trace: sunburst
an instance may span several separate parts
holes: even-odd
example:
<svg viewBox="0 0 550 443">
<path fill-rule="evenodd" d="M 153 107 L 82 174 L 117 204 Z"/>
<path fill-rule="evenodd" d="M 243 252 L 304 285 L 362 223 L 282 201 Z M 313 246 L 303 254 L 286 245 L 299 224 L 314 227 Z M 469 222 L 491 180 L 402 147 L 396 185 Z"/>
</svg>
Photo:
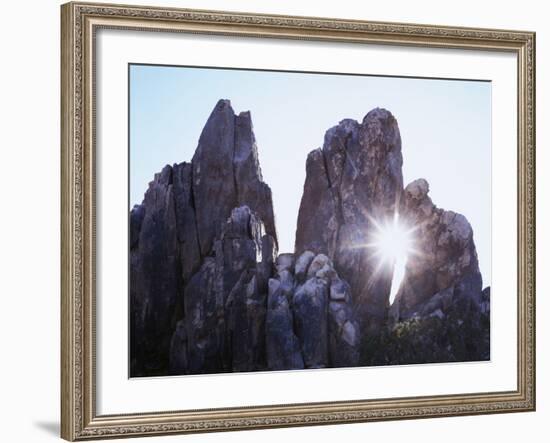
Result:
<svg viewBox="0 0 550 443">
<path fill-rule="evenodd" d="M 388 219 L 381 222 L 370 217 L 371 224 L 374 228 L 370 236 L 370 242 L 363 246 L 374 249 L 374 256 L 378 258 L 378 262 L 374 274 L 378 273 L 382 270 L 388 270 L 393 268 L 393 272 L 392 285 L 390 295 L 390 303 L 392 303 L 404 275 L 407 262 L 411 256 L 421 254 L 415 247 L 415 232 L 418 226 L 410 226 L 400 218 L 399 213 L 396 211 L 393 216 Z"/>
</svg>

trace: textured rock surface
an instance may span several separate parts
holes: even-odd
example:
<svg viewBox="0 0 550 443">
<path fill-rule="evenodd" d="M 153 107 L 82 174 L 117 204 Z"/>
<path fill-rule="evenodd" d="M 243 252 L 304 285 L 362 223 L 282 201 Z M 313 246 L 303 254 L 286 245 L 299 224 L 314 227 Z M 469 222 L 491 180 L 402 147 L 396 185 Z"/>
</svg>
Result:
<svg viewBox="0 0 550 443">
<path fill-rule="evenodd" d="M 277 276 L 269 281 L 268 319 L 266 332 L 268 367 L 274 369 L 316 368 L 334 366 L 353 366 L 358 363 L 359 351 L 359 326 L 354 318 L 349 291 L 349 285 L 339 278 L 329 258 L 323 254 L 316 255 L 310 251 L 305 251 L 295 260 L 290 254 L 286 254 L 277 261 Z"/>
<path fill-rule="evenodd" d="M 296 333 L 301 344 L 305 367 L 310 368 L 326 367 L 328 364 L 328 318 L 327 314 L 328 302 L 328 290 L 327 283 L 321 279 L 313 277 L 297 288 L 293 298 L 293 303 L 296 329 Z"/>
<path fill-rule="evenodd" d="M 131 373 L 137 375 L 163 375 L 169 368 L 169 352 L 171 339 L 176 323 L 184 316 L 183 296 L 184 290 L 200 269 L 206 272 L 205 264 L 208 258 L 216 255 L 214 241 L 220 238 L 223 225 L 235 207 L 246 205 L 259 214 L 268 237 L 262 240 L 275 251 L 277 246 L 271 191 L 263 181 L 249 112 L 235 115 L 228 100 L 219 100 L 202 131 L 192 162 L 165 166 L 149 185 L 142 204 L 135 206 L 130 213 L 131 351 Z M 263 292 L 267 293 L 267 279 L 265 268 L 257 281 Z"/>
<path fill-rule="evenodd" d="M 258 159 L 257 148 L 251 122 L 250 113 L 246 112 L 236 116 L 228 100 L 220 100 L 212 112 L 200 136 L 199 143 L 192 160 L 193 170 L 193 192 L 200 245 L 202 256 L 210 254 L 213 241 L 220 233 L 220 222 L 227 218 L 234 207 L 247 205 L 255 211 L 265 223 L 267 233 L 276 239 L 271 190 L 263 181 Z"/>
<path fill-rule="evenodd" d="M 265 338 L 263 332 L 265 328 L 266 302 L 267 295 L 258 284 L 258 275 L 262 273 L 263 264 L 269 263 L 273 258 L 271 254 L 262 253 L 262 240 L 264 227 L 261 220 L 246 206 L 234 209 L 230 218 L 224 228 L 221 244 L 222 251 L 216 250 L 223 259 L 218 261 L 222 276 L 223 298 L 225 302 L 227 351 L 229 352 L 232 371 L 256 370 L 265 367 Z"/>
<path fill-rule="evenodd" d="M 189 366 L 187 358 L 187 333 L 185 321 L 180 320 L 177 324 L 171 340 L 169 355 L 169 374 L 174 375 L 183 374 Z"/>
<path fill-rule="evenodd" d="M 183 282 L 187 282 L 192 275 L 197 271 L 201 264 L 203 257 L 200 250 L 197 220 L 196 218 L 192 184 L 192 166 L 189 162 L 173 165 L 173 182 L 176 217 L 176 229 L 181 251 L 186 251 L 181 257 L 182 273 Z"/>
<path fill-rule="evenodd" d="M 444 313 L 456 294 L 467 297 L 471 297 L 473 302 L 479 305 L 481 299 L 482 281 L 471 226 L 463 215 L 437 208 L 428 196 L 429 186 L 425 180 L 419 179 L 408 185 L 403 194 L 400 212 L 409 225 L 415 226 L 415 254 L 407 263 L 403 280 L 392 307 L 392 317 L 397 320 L 405 320 L 416 314 L 427 315 L 429 310 L 442 309 Z"/>
<path fill-rule="evenodd" d="M 206 258 L 202 267 L 191 279 L 184 296 L 184 321 L 187 332 L 187 356 L 188 368 L 181 372 L 198 373 L 255 370 L 265 367 L 265 339 L 266 293 L 259 284 L 269 266 L 273 266 L 273 239 L 263 234 L 264 228 L 260 219 L 246 206 L 234 208 L 221 230 L 220 237 L 214 240 L 214 256 Z M 270 248 L 262 249 L 262 245 L 270 245 Z M 171 356 L 172 360 L 177 360 L 177 356 Z"/>
<path fill-rule="evenodd" d="M 290 301 L 293 291 L 293 283 L 291 275 L 285 282 L 284 278 L 278 279 L 270 279 L 269 284 L 269 291 L 267 309 L 266 332 L 266 348 L 267 368 L 271 370 L 296 369 L 304 368 L 304 363 L 301 351 L 300 342 L 295 334 L 293 325 L 294 321 L 293 313 L 290 307 L 289 299 Z"/>
<path fill-rule="evenodd" d="M 184 298 L 184 309 L 185 315 L 184 320 L 187 334 L 187 350 L 188 372 L 193 373 L 202 373 L 215 372 L 220 368 L 227 367 L 224 360 L 225 328 L 223 320 L 223 298 L 217 286 L 219 269 L 217 269 L 215 258 L 207 257 L 200 269 L 190 280 L 185 289 Z M 177 358 L 173 355 L 172 360 Z"/>
<path fill-rule="evenodd" d="M 425 180 L 414 181 L 403 190 L 401 144 L 397 121 L 388 111 L 376 108 L 367 114 L 361 123 L 348 119 L 326 132 L 323 148 L 312 151 L 307 158 L 305 183 L 298 219 L 294 254 L 278 254 L 271 190 L 263 181 L 249 112 L 235 115 L 228 100 L 219 101 L 204 127 L 192 162 L 166 166 L 150 183 L 142 203 L 130 211 L 131 376 L 188 374 L 476 360 L 490 358 L 490 287 L 483 290 L 471 226 L 463 215 L 437 208 L 428 196 L 429 186 Z M 379 259 L 369 246 L 376 225 L 390 219 L 397 210 L 407 224 L 416 227 L 414 248 L 419 252 L 410 258 L 394 304 L 389 305 L 392 265 L 379 267 Z"/>
<path fill-rule="evenodd" d="M 214 240 L 214 256 L 206 258 L 201 267 L 186 286 L 183 298 L 184 316 L 178 323 L 171 339 L 170 356 L 170 373 L 200 373 L 316 368 L 331 366 L 357 366 L 359 353 L 359 328 L 353 314 L 349 285 L 339 277 L 327 256 L 306 251 L 295 262 L 293 254 L 284 254 L 277 257 L 273 239 L 265 234 L 262 222 L 247 206 L 235 208 L 221 229 L 220 238 Z M 296 276 L 297 269 L 304 277 L 303 283 L 298 283 Z M 260 283 L 267 275 L 271 276 L 264 287 Z"/>
<path fill-rule="evenodd" d="M 351 293 L 349 284 L 335 275 L 331 282 L 329 292 L 328 323 L 328 329 L 330 356 L 330 367 L 336 367 L 355 366 L 359 364 L 360 354 L 360 338 L 361 336 L 357 320 L 354 314 L 351 299 Z"/>
<path fill-rule="evenodd" d="M 167 370 L 171 335 L 176 323 L 179 311 L 178 303 L 182 292 L 182 281 L 179 242 L 177 237 L 176 216 L 172 178 L 172 167 L 166 166 L 150 183 L 142 204 L 133 209 L 130 217 L 131 223 L 131 245 L 130 258 L 131 300 L 132 356 L 133 366 L 137 372 L 156 374 Z"/>
<path fill-rule="evenodd" d="M 429 186 L 425 180 L 419 179 L 409 184 L 404 191 L 400 211 L 407 223 L 416 227 L 415 255 L 408 260 L 405 271 L 405 275 L 390 311 L 390 319 L 393 329 L 392 342 L 400 346 L 387 346 L 386 357 L 392 363 L 412 363 L 479 360 L 489 359 L 490 288 L 482 292 L 482 282 L 471 226 L 463 215 L 437 208 L 428 196 Z M 408 349 L 402 349 L 408 343 Z"/>
<path fill-rule="evenodd" d="M 369 234 L 373 229 L 373 220 L 381 223 L 393 215 L 403 187 L 402 169 L 401 139 L 396 119 L 386 110 L 377 108 L 368 113 L 360 124 L 353 120 L 344 120 L 326 132 L 323 148 L 310 152 L 306 165 L 306 178 L 299 213 L 295 247 L 297 255 L 308 249 L 318 253 L 327 254 L 334 262 L 336 269 L 350 285 L 356 311 L 360 314 L 361 321 L 367 329 L 375 330 L 380 328 L 385 319 L 389 305 L 392 271 L 384 268 L 375 273 L 378 259 L 373 256 L 373 251 L 363 246 L 370 242 Z"/>
</svg>

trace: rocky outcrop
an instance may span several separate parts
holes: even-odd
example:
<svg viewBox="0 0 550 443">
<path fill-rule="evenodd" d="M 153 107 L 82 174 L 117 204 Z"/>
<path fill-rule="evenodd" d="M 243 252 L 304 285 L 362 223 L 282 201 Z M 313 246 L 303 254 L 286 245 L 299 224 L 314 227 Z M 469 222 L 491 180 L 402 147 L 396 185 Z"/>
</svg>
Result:
<svg viewBox="0 0 550 443">
<path fill-rule="evenodd" d="M 223 347 L 225 343 L 223 317 L 223 299 L 220 299 L 220 294 L 216 286 L 218 274 L 215 258 L 207 257 L 200 269 L 190 280 L 186 286 L 183 299 L 184 303 L 184 314 L 183 321 L 185 326 L 187 338 L 187 356 L 188 368 L 183 369 L 192 373 L 203 373 L 214 372 L 221 368 L 225 367 Z M 172 355 L 170 360 L 176 360 L 177 356 Z"/>
<path fill-rule="evenodd" d="M 196 216 L 192 182 L 192 165 L 186 162 L 172 166 L 173 176 L 174 199 L 176 215 L 176 228 L 180 250 L 185 252 L 181 256 L 182 280 L 187 283 L 193 274 L 200 266 L 205 255 L 201 253 L 199 241 L 199 227 Z M 145 206 L 141 208 L 145 211 Z"/>
<path fill-rule="evenodd" d="M 330 367 L 336 367 L 357 366 L 360 362 L 360 344 L 361 333 L 358 320 L 353 308 L 350 288 L 347 282 L 335 276 L 331 282 L 329 292 L 328 321 L 328 329 L 330 356 Z"/>
<path fill-rule="evenodd" d="M 304 368 L 304 361 L 302 356 L 300 343 L 294 331 L 294 317 L 289 300 L 292 300 L 294 285 L 291 275 L 287 273 L 286 276 L 291 278 L 286 278 L 282 276 L 276 279 L 269 279 L 269 291 L 267 309 L 266 329 L 265 333 L 266 337 L 266 350 L 267 366 L 268 370 L 300 369 Z"/>
<path fill-rule="evenodd" d="M 377 269 L 377 259 L 371 249 L 365 247 L 373 230 L 373 223 L 381 223 L 392 216 L 398 205 L 403 186 L 402 169 L 401 139 L 397 121 L 389 111 L 377 108 L 368 113 L 360 124 L 353 120 L 344 120 L 326 132 L 323 148 L 310 152 L 306 165 L 306 179 L 298 217 L 295 250 L 299 254 L 307 249 L 325 254 L 333 260 L 336 269 L 350 285 L 355 309 L 365 328 L 372 331 L 379 330 L 386 318 L 391 286 L 392 270 L 385 268 Z"/>
<path fill-rule="evenodd" d="M 214 256 L 206 258 L 202 266 L 189 282 L 183 295 L 184 317 L 178 323 L 172 337 L 169 360 L 172 373 L 201 373 L 314 368 L 333 366 L 355 366 L 359 360 L 359 328 L 354 318 L 348 284 L 340 279 L 327 256 L 321 254 L 314 256 L 302 270 L 305 276 L 302 284 L 295 277 L 296 265 L 313 254 L 308 250 L 295 262 L 292 254 L 282 254 L 275 261 L 276 252 L 273 239 L 265 233 L 260 217 L 244 205 L 234 209 L 221 230 L 220 238 L 214 240 Z M 272 276 L 264 286 L 266 274 Z"/>
<path fill-rule="evenodd" d="M 170 368 L 169 355 L 171 339 L 176 323 L 183 318 L 185 306 L 182 301 L 193 278 L 198 285 L 200 275 L 208 274 L 214 254 L 214 242 L 221 237 L 221 229 L 235 207 L 246 205 L 258 214 L 273 246 L 277 245 L 271 190 L 263 181 L 249 112 L 235 115 L 228 100 L 220 100 L 212 112 L 203 130 L 192 162 L 165 166 L 149 185 L 142 203 L 133 208 L 130 215 L 130 274 L 132 375 L 162 375 Z M 266 288 L 268 276 L 262 275 L 259 283 Z M 193 333 L 186 338 L 193 344 Z"/>
<path fill-rule="evenodd" d="M 228 100 L 220 100 L 208 119 L 191 162 L 165 166 L 151 181 L 141 204 L 134 207 L 130 214 L 131 376 L 210 373 L 476 360 L 489 359 L 490 287 L 483 290 L 471 226 L 463 215 L 437 208 L 428 195 L 428 182 L 419 179 L 403 189 L 401 143 L 397 122 L 390 112 L 377 108 L 368 113 L 361 123 L 347 119 L 327 131 L 322 149 L 313 150 L 307 157 L 304 190 L 299 212 L 294 253 L 279 254 L 270 188 L 263 182 L 250 113 L 235 114 Z M 389 301 L 393 270 L 392 263 L 382 266 L 370 243 L 377 227 L 397 214 L 415 229 L 414 255 L 409 257 L 403 282 L 391 307 Z"/>
<path fill-rule="evenodd" d="M 293 297 L 293 303 L 296 329 L 296 333 L 302 345 L 302 350 L 305 367 L 312 368 L 326 367 L 328 363 L 328 343 L 326 339 L 328 334 L 328 319 L 327 315 L 328 301 L 328 291 L 327 282 L 321 278 L 312 277 L 303 284 L 298 287 Z"/>
<path fill-rule="evenodd" d="M 176 224 L 176 212 L 172 168 L 167 166 L 150 183 L 141 206 L 134 207 L 130 215 L 130 264 L 131 328 L 132 366 L 139 372 L 155 374 L 167 370 L 171 336 L 178 318 L 179 310 L 178 304 L 182 290 L 182 279 L 179 242 Z"/>
<path fill-rule="evenodd" d="M 429 186 L 426 180 L 420 179 L 411 183 L 405 188 L 401 202 L 400 213 L 408 224 L 415 227 L 415 254 L 407 263 L 403 280 L 392 307 L 392 318 L 397 321 L 405 320 L 417 315 L 430 315 L 438 310 L 444 314 L 451 308 L 457 297 L 470 297 L 475 305 L 480 305 L 482 285 L 476 250 L 473 240 L 473 231 L 467 220 L 463 215 L 437 208 L 428 196 Z"/>
<path fill-rule="evenodd" d="M 228 217 L 233 208 L 246 204 L 258 214 L 265 224 L 267 233 L 276 239 L 271 190 L 263 181 L 258 158 L 258 154 L 249 111 L 236 116 L 228 100 L 220 100 L 212 112 L 202 132 L 192 161 L 193 183 L 193 194 L 198 231 L 198 238 L 202 256 L 206 256 L 210 253 L 213 241 L 220 233 L 221 222 Z"/>
<path fill-rule="evenodd" d="M 409 225 L 415 226 L 415 253 L 407 262 L 403 280 L 390 310 L 390 321 L 394 344 L 399 343 L 398 347 L 387 346 L 386 357 L 392 363 L 413 363 L 480 360 L 489 358 L 489 319 L 490 315 L 489 288 L 482 292 L 482 282 L 471 226 L 463 215 L 437 208 L 428 196 L 429 186 L 426 180 L 420 179 L 411 183 L 405 188 L 399 211 Z M 407 343 L 410 347 L 405 351 L 401 348 Z"/>
<path fill-rule="evenodd" d="M 185 329 L 186 348 L 172 346 L 170 353 L 170 361 L 186 361 L 187 367 L 178 366 L 180 373 L 206 373 L 230 371 L 256 370 L 265 366 L 265 341 L 264 336 L 266 309 L 266 288 L 261 287 L 262 274 L 272 259 L 262 245 L 274 243 L 266 240 L 270 236 L 263 234 L 264 228 L 260 219 L 246 206 L 233 209 L 230 216 L 222 226 L 220 236 L 214 242 L 214 256 L 206 258 L 198 272 L 190 279 L 183 295 L 184 315 L 178 326 L 182 323 Z M 178 343 L 183 335 L 177 327 L 172 338 L 172 343 Z M 181 351 L 186 353 L 185 359 L 178 356 Z"/>
<path fill-rule="evenodd" d="M 267 287 L 261 284 L 264 279 L 263 274 L 265 267 L 272 267 L 273 261 L 272 249 L 262 248 L 266 244 L 273 244 L 272 238 L 264 236 L 263 222 L 245 206 L 234 209 L 224 228 L 221 241 L 216 246 L 217 263 L 220 271 L 225 312 L 227 350 L 232 371 L 258 370 L 265 367 L 265 327 Z"/>
<path fill-rule="evenodd" d="M 359 326 L 353 313 L 349 287 L 337 274 L 330 259 L 324 254 L 315 255 L 312 251 L 305 251 L 295 260 L 291 254 L 280 255 L 276 265 L 276 277 L 269 281 L 268 320 L 266 332 L 268 369 L 280 369 L 313 368 L 344 366 L 356 366 L 359 361 Z"/>
<path fill-rule="evenodd" d="M 327 273 L 328 264 L 309 250 L 294 263 L 294 254 L 277 255 L 277 243 L 270 189 L 262 180 L 257 151 L 249 113 L 234 114 L 228 101 L 222 100 L 216 106 L 203 130 L 192 162 L 166 166 L 149 185 L 143 203 L 134 207 L 130 214 L 131 334 L 131 372 L 132 376 L 282 369 L 329 366 L 332 359 L 351 366 L 357 362 L 358 348 L 348 332 L 358 327 L 351 317 L 350 297 L 338 301 L 350 306 L 337 319 L 351 320 L 347 326 L 331 320 L 329 292 L 333 271 Z M 307 319 L 316 308 L 322 337 L 318 337 Z M 355 347 L 352 352 L 341 354 L 346 345 L 341 343 L 343 335 Z M 322 288 L 315 298 L 307 289 L 317 283 Z M 315 276 L 322 267 L 324 273 Z M 319 345 L 322 350 L 312 350 Z M 281 286 L 275 291 L 274 284 Z"/>
</svg>

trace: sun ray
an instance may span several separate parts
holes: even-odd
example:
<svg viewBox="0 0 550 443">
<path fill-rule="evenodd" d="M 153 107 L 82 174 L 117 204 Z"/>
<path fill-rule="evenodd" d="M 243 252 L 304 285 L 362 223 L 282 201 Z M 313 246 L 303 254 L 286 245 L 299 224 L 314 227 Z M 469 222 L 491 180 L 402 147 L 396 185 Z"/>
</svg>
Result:
<svg viewBox="0 0 550 443">
<path fill-rule="evenodd" d="M 415 242 L 415 233 L 418 229 L 418 226 L 410 226 L 402 220 L 399 213 L 395 211 L 392 216 L 383 221 L 377 220 L 370 216 L 368 217 L 374 230 L 370 234 L 369 241 L 358 246 L 374 250 L 374 256 L 378 259 L 378 263 L 373 271 L 373 275 L 377 275 L 383 269 L 392 269 L 393 273 L 392 285 L 390 297 L 390 303 L 392 302 L 404 276 L 407 263 L 410 257 L 423 255 L 416 247 Z"/>
<path fill-rule="evenodd" d="M 423 257 L 423 252 L 417 248 L 416 233 L 420 227 L 419 225 L 411 225 L 402 219 L 398 211 L 396 211 L 390 216 L 384 220 L 377 219 L 370 215 L 365 210 L 364 215 L 369 220 L 371 228 L 367 234 L 367 241 L 354 244 L 349 246 L 350 249 L 371 249 L 373 257 L 377 260 L 369 278 L 374 283 L 374 278 L 384 269 L 392 273 L 392 280 L 390 298 L 390 303 L 392 303 L 404 277 L 408 260 L 412 257 Z"/>
</svg>

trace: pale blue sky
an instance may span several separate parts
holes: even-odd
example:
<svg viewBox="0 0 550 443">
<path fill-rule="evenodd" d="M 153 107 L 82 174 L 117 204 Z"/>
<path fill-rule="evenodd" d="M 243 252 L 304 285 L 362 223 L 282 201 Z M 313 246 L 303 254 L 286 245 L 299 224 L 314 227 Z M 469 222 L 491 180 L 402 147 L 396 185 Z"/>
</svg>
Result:
<svg viewBox="0 0 550 443">
<path fill-rule="evenodd" d="M 148 183 L 164 165 L 191 160 L 202 129 L 215 104 L 220 98 L 230 99 L 235 112 L 251 111 L 264 180 L 272 189 L 281 252 L 293 251 L 297 217 L 305 176 L 305 160 L 310 151 L 322 145 L 325 131 L 346 117 L 361 120 L 371 108 L 382 107 L 391 111 L 398 121 L 402 142 L 404 184 L 421 177 L 430 182 L 430 194 L 436 206 L 464 214 L 472 224 L 484 285 L 489 285 L 491 280 L 491 86 L 490 82 L 274 72 L 130 65 L 130 206 L 141 202 Z"/>
</svg>

